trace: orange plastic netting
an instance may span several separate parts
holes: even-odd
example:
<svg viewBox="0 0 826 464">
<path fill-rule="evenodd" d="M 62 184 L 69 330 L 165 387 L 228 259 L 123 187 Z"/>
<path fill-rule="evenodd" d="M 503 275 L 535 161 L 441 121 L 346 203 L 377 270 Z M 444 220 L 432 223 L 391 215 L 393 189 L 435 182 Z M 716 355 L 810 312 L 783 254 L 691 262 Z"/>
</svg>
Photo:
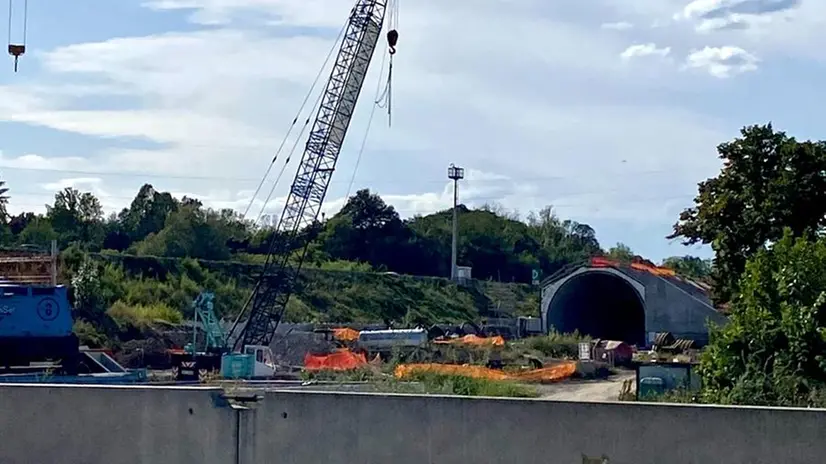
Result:
<svg viewBox="0 0 826 464">
<path fill-rule="evenodd" d="M 636 263 L 632 263 L 630 266 L 631 268 L 636 270 L 645 271 L 653 274 L 659 276 L 671 277 L 676 276 L 676 272 L 674 270 L 667 268 L 650 266 L 643 264 Z"/>
<path fill-rule="evenodd" d="M 313 355 L 308 353 L 305 357 L 304 362 L 304 368 L 311 371 L 326 370 L 349 370 L 358 368 L 367 364 L 366 356 L 362 353 L 355 353 L 346 349 L 342 349 L 327 355 Z"/>
<path fill-rule="evenodd" d="M 437 340 L 433 343 L 442 344 L 457 344 L 481 346 L 504 346 L 505 342 L 504 338 L 500 336 L 488 337 L 480 337 L 472 334 L 453 339 Z"/>
<path fill-rule="evenodd" d="M 360 332 L 356 330 L 349 328 L 334 328 L 333 331 L 333 335 L 337 340 L 344 341 L 352 342 L 358 340 Z"/>
<path fill-rule="evenodd" d="M 395 377 L 399 379 L 407 378 L 418 372 L 432 372 L 450 375 L 460 375 L 469 377 L 500 381 L 504 380 L 541 383 L 559 381 L 571 377 L 576 371 L 576 362 L 564 362 L 554 366 L 517 373 L 510 373 L 500 370 L 486 368 L 482 366 L 469 365 L 425 364 L 404 364 L 397 366 L 394 372 Z"/>
</svg>

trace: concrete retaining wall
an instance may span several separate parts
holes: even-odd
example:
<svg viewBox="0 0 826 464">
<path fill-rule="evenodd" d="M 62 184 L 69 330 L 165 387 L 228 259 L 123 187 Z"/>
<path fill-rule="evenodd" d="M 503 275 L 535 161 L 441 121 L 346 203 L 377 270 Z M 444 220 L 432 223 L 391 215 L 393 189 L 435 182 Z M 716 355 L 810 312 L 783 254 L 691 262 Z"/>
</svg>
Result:
<svg viewBox="0 0 826 464">
<path fill-rule="evenodd" d="M 0 387 L 0 464 L 130 464 L 134 463 L 151 464 L 212 464 L 235 462 L 235 417 L 232 410 L 214 407 L 213 397 L 220 392 L 196 389 L 63 386 L 19 386 L 5 385 Z"/>
<path fill-rule="evenodd" d="M 274 392 L 265 394 L 256 409 L 235 411 L 215 401 L 217 391 L 205 389 L 0 386 L 0 463 L 27 463 L 258 464 L 373 463 L 414 464 L 523 463 L 580 464 L 583 454 L 592 457 L 607 456 L 609 464 L 802 463 L 823 462 L 826 455 L 826 410 L 809 410 L 707 407 L 613 403 L 609 404 L 300 392 Z"/>
</svg>

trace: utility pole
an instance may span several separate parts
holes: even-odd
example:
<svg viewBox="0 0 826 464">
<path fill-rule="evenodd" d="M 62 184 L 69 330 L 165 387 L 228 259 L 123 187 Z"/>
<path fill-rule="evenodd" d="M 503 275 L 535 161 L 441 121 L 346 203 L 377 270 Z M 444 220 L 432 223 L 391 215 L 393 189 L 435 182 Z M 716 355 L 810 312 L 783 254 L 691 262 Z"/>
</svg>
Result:
<svg viewBox="0 0 826 464">
<path fill-rule="evenodd" d="M 454 183 L 453 207 L 452 230 L 452 243 L 451 266 L 451 280 L 456 281 L 458 277 L 457 274 L 457 252 L 458 230 L 458 212 L 457 208 L 458 204 L 458 181 L 464 178 L 464 169 L 453 164 L 450 164 L 448 171 L 448 176 Z"/>
</svg>

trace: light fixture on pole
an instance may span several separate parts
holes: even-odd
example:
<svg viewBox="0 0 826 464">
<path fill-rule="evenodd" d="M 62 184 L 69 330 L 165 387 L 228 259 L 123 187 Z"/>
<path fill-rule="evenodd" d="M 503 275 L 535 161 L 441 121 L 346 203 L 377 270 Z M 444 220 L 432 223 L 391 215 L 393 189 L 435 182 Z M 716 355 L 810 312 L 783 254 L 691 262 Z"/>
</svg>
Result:
<svg viewBox="0 0 826 464">
<path fill-rule="evenodd" d="M 451 275 L 451 280 L 457 280 L 457 250 L 458 228 L 458 213 L 457 209 L 458 201 L 458 181 L 464 178 L 464 168 L 458 167 L 451 163 L 448 169 L 448 176 L 454 183 L 453 208 L 452 231 Z"/>
</svg>

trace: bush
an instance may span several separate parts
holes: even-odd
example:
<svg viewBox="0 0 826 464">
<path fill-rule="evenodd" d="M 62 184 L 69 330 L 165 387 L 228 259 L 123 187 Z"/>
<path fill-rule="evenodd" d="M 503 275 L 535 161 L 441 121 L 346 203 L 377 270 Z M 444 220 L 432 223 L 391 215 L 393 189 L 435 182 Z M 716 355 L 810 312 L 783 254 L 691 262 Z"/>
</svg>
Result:
<svg viewBox="0 0 826 464">
<path fill-rule="evenodd" d="M 564 359 L 577 359 L 579 356 L 579 343 L 586 342 L 590 342 L 590 337 L 582 335 L 577 332 L 569 334 L 562 334 L 553 332 L 547 335 L 529 338 L 522 342 L 527 349 L 539 352 L 548 357 Z"/>
<path fill-rule="evenodd" d="M 183 322 L 183 316 L 180 312 L 161 303 L 157 303 L 150 305 L 135 305 L 131 306 L 121 301 L 116 301 L 110 308 L 107 313 L 121 328 L 134 327 L 142 330 L 154 326 L 157 322 L 173 324 L 179 324 Z"/>
<path fill-rule="evenodd" d="M 418 372 L 413 374 L 410 380 L 422 383 L 426 392 L 430 394 L 439 394 L 469 396 L 508 397 L 519 398 L 534 398 L 539 396 L 538 392 L 532 387 L 512 382 L 481 379 L 465 376 L 444 374 L 432 372 Z"/>
<path fill-rule="evenodd" d="M 78 320 L 74 322 L 73 331 L 78 338 L 81 345 L 85 345 L 94 348 L 99 348 L 107 346 L 109 342 L 109 340 L 106 335 L 98 331 L 94 325 L 84 320 Z"/>
<path fill-rule="evenodd" d="M 815 241 L 794 237 L 787 231 L 786 235 L 772 246 L 759 252 L 748 261 L 739 284 L 740 293 L 732 304 L 728 324 L 712 331 L 710 343 L 703 354 L 700 370 L 703 382 L 703 400 L 714 403 L 783 406 L 822 406 L 826 387 L 826 321 L 826 236 Z"/>
</svg>

